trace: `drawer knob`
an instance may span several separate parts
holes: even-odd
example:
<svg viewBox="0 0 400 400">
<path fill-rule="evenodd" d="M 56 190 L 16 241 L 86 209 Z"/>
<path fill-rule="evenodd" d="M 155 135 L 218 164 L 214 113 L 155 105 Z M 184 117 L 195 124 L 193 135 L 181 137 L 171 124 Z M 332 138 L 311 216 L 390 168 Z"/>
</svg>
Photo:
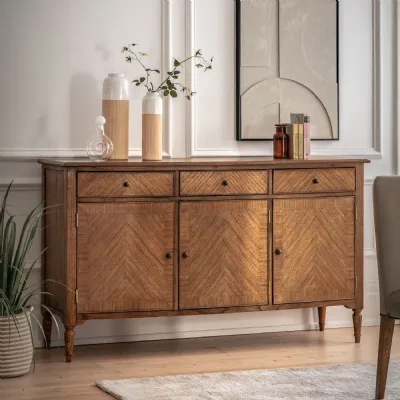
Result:
<svg viewBox="0 0 400 400">
<path fill-rule="evenodd" d="M 129 182 L 128 181 L 124 181 L 123 184 L 124 187 L 129 187 Z"/>
<path fill-rule="evenodd" d="M 313 184 L 318 184 L 319 183 L 319 179 L 318 178 L 314 178 L 312 181 Z"/>
<path fill-rule="evenodd" d="M 276 249 L 275 252 L 276 255 L 281 255 L 282 253 L 281 249 Z"/>
<path fill-rule="evenodd" d="M 182 257 L 186 259 L 187 257 L 188 259 L 189 255 L 187 252 L 183 252 Z"/>
<path fill-rule="evenodd" d="M 229 182 L 227 180 L 223 180 L 222 183 L 223 186 L 228 186 Z"/>
<path fill-rule="evenodd" d="M 166 258 L 169 259 L 173 258 L 172 257 L 172 253 L 171 252 L 167 252 L 166 254 Z"/>
</svg>

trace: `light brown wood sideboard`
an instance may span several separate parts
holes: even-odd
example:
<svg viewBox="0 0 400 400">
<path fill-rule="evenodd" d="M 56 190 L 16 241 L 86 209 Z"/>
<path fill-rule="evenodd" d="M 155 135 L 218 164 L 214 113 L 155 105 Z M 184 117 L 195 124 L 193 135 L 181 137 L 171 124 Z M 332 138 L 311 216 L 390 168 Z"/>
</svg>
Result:
<svg viewBox="0 0 400 400">
<path fill-rule="evenodd" d="M 368 160 L 337 159 L 277 160 L 270 158 L 237 158 L 233 159 L 169 159 L 158 162 L 126 161 L 94 162 L 84 159 L 41 159 L 43 175 L 43 198 L 48 209 L 43 222 L 43 279 L 61 282 L 69 288 L 47 281 L 45 289 L 56 296 L 45 296 L 44 303 L 61 316 L 65 326 L 66 360 L 72 359 L 75 326 L 91 319 L 129 318 L 259 311 L 318 307 L 320 330 L 324 330 L 326 306 L 342 305 L 353 310 L 355 342 L 360 342 L 363 301 L 363 211 L 364 165 Z M 44 325 L 48 345 L 50 345 L 51 317 L 45 310 Z"/>
</svg>

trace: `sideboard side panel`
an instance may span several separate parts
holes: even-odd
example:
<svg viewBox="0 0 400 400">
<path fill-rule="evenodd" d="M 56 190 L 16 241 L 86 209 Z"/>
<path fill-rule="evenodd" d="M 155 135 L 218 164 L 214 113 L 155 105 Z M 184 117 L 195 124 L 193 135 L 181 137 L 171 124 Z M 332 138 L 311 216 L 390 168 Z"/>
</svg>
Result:
<svg viewBox="0 0 400 400">
<path fill-rule="evenodd" d="M 364 164 L 358 164 L 356 171 L 356 210 L 355 233 L 355 256 L 356 292 L 356 310 L 363 310 L 364 300 L 364 286 L 363 282 L 364 260 Z"/>
<path fill-rule="evenodd" d="M 78 295 L 76 291 L 77 287 L 77 212 L 77 204 L 76 200 L 77 192 L 77 173 L 75 168 L 67 168 L 64 172 L 65 188 L 64 197 L 66 221 L 66 259 L 65 263 L 66 269 L 66 283 L 67 287 L 66 296 L 66 306 L 68 311 L 64 317 L 64 323 L 66 327 L 72 327 L 76 325 L 77 315 L 77 307 Z"/>
<path fill-rule="evenodd" d="M 42 271 L 43 279 L 47 282 L 44 289 L 53 295 L 44 295 L 44 304 L 59 312 L 64 315 L 66 308 L 66 288 L 62 285 L 67 285 L 66 270 L 66 254 L 67 250 L 66 237 L 66 219 L 65 188 L 64 171 L 45 168 L 44 173 L 45 184 L 44 193 L 45 212 L 44 217 L 44 239 L 45 263 L 42 267 Z M 59 284 L 51 281 L 59 282 Z"/>
</svg>

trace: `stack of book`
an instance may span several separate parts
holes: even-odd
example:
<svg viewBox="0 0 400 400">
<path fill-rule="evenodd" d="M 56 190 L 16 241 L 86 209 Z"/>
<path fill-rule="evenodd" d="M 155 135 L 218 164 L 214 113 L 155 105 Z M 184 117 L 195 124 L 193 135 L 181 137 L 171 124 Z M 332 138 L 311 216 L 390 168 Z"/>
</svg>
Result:
<svg viewBox="0 0 400 400">
<path fill-rule="evenodd" d="M 287 125 L 286 133 L 287 133 L 289 140 L 288 157 L 292 159 L 310 159 L 311 152 L 310 149 L 310 137 L 311 133 L 310 124 L 310 117 L 306 115 L 302 114 L 291 114 L 291 124 Z"/>
</svg>

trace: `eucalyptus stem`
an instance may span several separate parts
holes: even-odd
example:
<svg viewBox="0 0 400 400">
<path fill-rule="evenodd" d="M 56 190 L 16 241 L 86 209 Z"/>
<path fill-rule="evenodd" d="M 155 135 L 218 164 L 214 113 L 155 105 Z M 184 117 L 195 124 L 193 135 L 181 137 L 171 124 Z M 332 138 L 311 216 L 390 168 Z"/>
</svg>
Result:
<svg viewBox="0 0 400 400">
<path fill-rule="evenodd" d="M 213 56 L 210 60 L 205 59 L 202 54 L 201 50 L 197 50 L 194 55 L 188 57 L 181 61 L 174 58 L 174 66 L 171 71 L 167 71 L 167 75 L 154 90 L 154 83 L 150 80 L 152 72 L 160 74 L 160 69 L 152 69 L 147 67 L 142 60 L 148 54 L 141 52 L 137 53 L 131 49 L 137 45 L 134 43 L 122 48 L 122 53 L 127 52 L 133 56 L 125 56 L 127 62 L 132 63 L 132 61 L 136 61 L 145 71 L 146 75 L 132 81 L 137 86 L 143 85 L 147 90 L 149 92 L 155 93 L 162 92 L 163 96 L 170 96 L 174 98 L 178 97 L 177 87 L 180 87 L 185 96 L 189 100 L 195 93 L 191 89 L 178 81 L 181 72 L 179 69 L 184 67 L 187 62 L 195 58 L 196 61 L 195 68 L 204 68 L 204 72 L 212 69 Z"/>
</svg>

